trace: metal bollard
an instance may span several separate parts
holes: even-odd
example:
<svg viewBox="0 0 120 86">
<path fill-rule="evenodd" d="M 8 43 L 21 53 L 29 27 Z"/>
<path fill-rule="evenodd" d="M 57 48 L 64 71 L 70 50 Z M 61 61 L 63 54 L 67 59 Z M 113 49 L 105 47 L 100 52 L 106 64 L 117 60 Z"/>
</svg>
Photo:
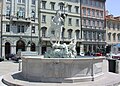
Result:
<svg viewBox="0 0 120 86">
<path fill-rule="evenodd" d="M 21 71 L 21 64 L 22 60 L 19 60 L 19 66 L 18 71 Z"/>
</svg>

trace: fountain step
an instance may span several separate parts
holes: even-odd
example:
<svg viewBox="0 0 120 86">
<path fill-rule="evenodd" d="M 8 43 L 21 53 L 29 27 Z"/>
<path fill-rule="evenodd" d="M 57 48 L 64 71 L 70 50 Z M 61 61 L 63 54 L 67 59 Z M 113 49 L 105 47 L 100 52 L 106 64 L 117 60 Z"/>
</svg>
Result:
<svg viewBox="0 0 120 86">
<path fill-rule="evenodd" d="M 94 78 L 96 80 L 104 76 L 104 73 L 102 73 L 92 76 L 82 77 L 78 77 L 66 78 L 64 82 L 65 83 L 70 83 L 83 82 L 90 81 L 94 81 Z"/>
</svg>

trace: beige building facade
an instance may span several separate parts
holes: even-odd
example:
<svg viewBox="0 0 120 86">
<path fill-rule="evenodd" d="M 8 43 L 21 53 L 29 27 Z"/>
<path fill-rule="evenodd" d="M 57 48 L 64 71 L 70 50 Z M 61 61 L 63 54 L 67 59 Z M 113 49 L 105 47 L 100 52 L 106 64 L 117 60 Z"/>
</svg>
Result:
<svg viewBox="0 0 120 86">
<path fill-rule="evenodd" d="M 107 46 L 106 44 L 107 48 L 107 52 L 109 53 L 111 49 L 111 45 L 112 46 L 116 44 L 119 44 L 120 42 L 120 17 L 118 16 L 119 17 L 115 17 L 112 15 L 107 15 L 106 18 L 106 27 L 107 31 L 106 34 L 106 38 Z"/>
</svg>

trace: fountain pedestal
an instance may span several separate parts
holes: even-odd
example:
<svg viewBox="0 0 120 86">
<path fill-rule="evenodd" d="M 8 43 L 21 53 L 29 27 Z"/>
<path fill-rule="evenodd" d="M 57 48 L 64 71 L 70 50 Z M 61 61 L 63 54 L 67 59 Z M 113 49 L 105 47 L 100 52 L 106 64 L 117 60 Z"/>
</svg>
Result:
<svg viewBox="0 0 120 86">
<path fill-rule="evenodd" d="M 42 58 L 35 56 L 26 56 L 28 57 L 23 57 L 22 60 L 22 75 L 24 78 L 25 79 L 29 81 L 34 81 L 51 82 L 74 82 L 87 81 L 95 79 L 99 76 L 103 75 L 102 68 L 103 61 L 104 57 L 88 58 L 90 57 L 86 58 Z"/>
</svg>

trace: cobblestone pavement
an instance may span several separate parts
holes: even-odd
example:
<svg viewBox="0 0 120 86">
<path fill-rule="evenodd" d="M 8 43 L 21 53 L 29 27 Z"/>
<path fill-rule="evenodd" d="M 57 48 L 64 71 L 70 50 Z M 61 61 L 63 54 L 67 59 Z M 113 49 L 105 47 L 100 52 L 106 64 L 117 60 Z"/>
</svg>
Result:
<svg viewBox="0 0 120 86">
<path fill-rule="evenodd" d="M 19 65 L 20 64 L 12 61 L 3 61 L 1 62 L 0 63 L 0 86 L 7 86 L 5 85 L 1 82 L 3 75 L 10 73 L 12 73 L 18 71 Z"/>
<path fill-rule="evenodd" d="M 20 64 L 12 61 L 3 61 L 1 62 L 0 63 L 0 76 L 10 73 L 18 71 L 19 65 Z"/>
</svg>

